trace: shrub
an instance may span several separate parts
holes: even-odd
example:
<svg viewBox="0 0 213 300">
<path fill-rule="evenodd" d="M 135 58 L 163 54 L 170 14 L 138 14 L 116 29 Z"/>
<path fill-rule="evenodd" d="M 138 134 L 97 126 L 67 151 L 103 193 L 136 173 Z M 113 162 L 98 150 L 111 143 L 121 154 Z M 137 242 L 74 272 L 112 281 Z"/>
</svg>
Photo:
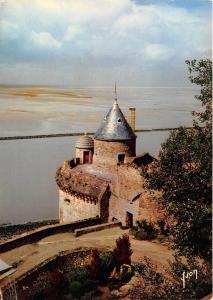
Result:
<svg viewBox="0 0 213 300">
<path fill-rule="evenodd" d="M 158 219 L 157 224 L 160 230 L 160 235 L 167 236 L 169 235 L 169 230 L 167 226 L 166 228 L 166 224 L 164 220 L 159 220 Z"/>
<path fill-rule="evenodd" d="M 85 292 L 89 292 L 95 290 L 97 286 L 98 282 L 98 281 L 93 280 L 89 279 L 86 279 L 84 283 L 83 281 L 83 288 Z"/>
<path fill-rule="evenodd" d="M 121 280 L 125 282 L 129 281 L 131 279 L 133 272 L 131 266 L 126 264 L 123 264 L 120 268 L 120 272 Z"/>
<path fill-rule="evenodd" d="M 115 261 L 112 252 L 111 252 L 101 257 L 101 269 L 100 276 L 99 278 L 101 282 L 102 282 L 106 281 L 109 276 L 115 267 Z"/>
<path fill-rule="evenodd" d="M 157 238 L 160 242 L 164 242 L 167 237 L 167 236 L 161 234 L 161 236 L 160 234 Z"/>
<path fill-rule="evenodd" d="M 70 272 L 65 274 L 65 280 L 69 283 L 71 283 L 73 281 L 77 281 L 84 282 L 89 276 L 89 271 L 88 266 L 79 266 L 81 267 L 76 267 L 75 269 Z"/>
<path fill-rule="evenodd" d="M 84 294 L 84 290 L 82 288 L 82 283 L 79 281 L 72 281 L 69 285 L 69 289 L 73 296 L 75 297 L 79 297 Z"/>
<path fill-rule="evenodd" d="M 157 230 L 155 229 L 154 224 L 145 220 L 140 220 L 142 221 L 137 221 L 137 229 L 135 234 L 135 238 L 143 240 L 150 240 L 156 238 L 157 234 Z"/>
<path fill-rule="evenodd" d="M 141 240 L 148 240 L 148 236 L 146 232 L 145 233 L 144 229 L 139 229 L 141 230 L 136 231 L 135 236 L 136 239 Z"/>
<path fill-rule="evenodd" d="M 131 256 L 133 252 L 132 253 L 131 245 L 129 240 L 129 236 L 126 234 L 124 234 L 116 240 L 116 246 L 113 251 L 113 255 L 115 263 L 115 266 L 118 272 L 120 269 L 121 265 L 126 264 L 132 265 L 131 264 Z"/>
<path fill-rule="evenodd" d="M 180 300 L 186 300 L 200 299 L 206 295 L 211 292 L 211 275 L 207 267 L 199 261 L 199 264 L 194 258 L 190 258 L 187 263 L 183 262 L 179 256 L 175 256 L 174 261 L 170 264 L 168 269 L 164 270 L 165 276 L 157 271 L 157 266 L 152 264 L 151 260 L 144 256 L 143 263 L 134 265 L 134 270 L 138 272 L 141 277 L 141 282 L 138 286 L 134 286 L 131 292 L 132 296 L 131 300 L 135 300 L 135 295 L 137 295 L 137 299 L 150 300 L 148 299 L 162 300 L 160 299 L 169 300 L 173 299 Z M 193 270 L 197 270 L 198 278 L 194 276 L 190 277 L 190 279 L 186 279 L 186 283 L 185 288 L 183 288 L 182 277 L 184 272 L 192 272 Z"/>
<path fill-rule="evenodd" d="M 89 260 L 89 270 L 91 278 L 96 279 L 99 277 L 101 269 L 101 263 L 100 254 L 98 250 L 96 249 L 92 251 L 92 254 Z"/>
</svg>

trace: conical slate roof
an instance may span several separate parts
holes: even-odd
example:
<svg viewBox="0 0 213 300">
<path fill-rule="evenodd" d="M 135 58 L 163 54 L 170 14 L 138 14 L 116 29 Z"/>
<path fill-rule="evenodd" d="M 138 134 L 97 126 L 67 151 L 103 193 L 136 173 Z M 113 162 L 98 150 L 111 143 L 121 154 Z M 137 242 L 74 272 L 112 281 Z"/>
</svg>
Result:
<svg viewBox="0 0 213 300">
<path fill-rule="evenodd" d="M 131 140 L 136 138 L 136 136 L 124 116 L 116 100 L 115 101 L 112 107 L 102 122 L 99 128 L 95 134 L 94 138 L 97 140 L 117 141 L 122 140 Z"/>
</svg>

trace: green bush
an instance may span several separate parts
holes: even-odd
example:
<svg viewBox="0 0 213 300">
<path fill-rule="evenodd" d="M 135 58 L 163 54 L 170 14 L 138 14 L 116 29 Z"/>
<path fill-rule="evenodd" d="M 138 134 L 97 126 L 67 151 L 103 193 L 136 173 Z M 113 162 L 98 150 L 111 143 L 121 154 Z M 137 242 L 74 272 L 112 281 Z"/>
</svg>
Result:
<svg viewBox="0 0 213 300">
<path fill-rule="evenodd" d="M 108 278 L 108 277 L 115 267 L 115 263 L 114 258 L 111 251 L 110 253 L 109 251 L 109 253 L 101 257 L 101 269 L 100 280 L 104 280 Z"/>
<path fill-rule="evenodd" d="M 167 236 L 169 235 L 169 231 L 168 226 L 167 228 L 164 220 L 159 220 L 158 219 L 157 224 L 160 230 L 160 235 Z"/>
<path fill-rule="evenodd" d="M 82 283 L 83 287 L 82 287 L 85 292 L 89 292 L 95 290 L 97 287 L 98 281 L 93 280 L 89 279 L 87 279 Z"/>
<path fill-rule="evenodd" d="M 161 242 L 166 241 L 164 240 L 168 237 L 166 236 L 161 234 L 156 238 Z"/>
<path fill-rule="evenodd" d="M 75 297 L 79 297 L 83 295 L 84 294 L 84 290 L 81 288 L 83 287 L 81 282 L 79 281 L 72 281 L 69 285 L 69 289 L 73 296 Z"/>
<path fill-rule="evenodd" d="M 70 283 L 73 281 L 77 281 L 84 282 L 88 277 L 89 279 L 89 271 L 88 266 L 79 266 L 81 267 L 76 267 L 75 269 L 70 272 L 66 273 L 65 278 L 66 282 L 67 280 L 69 284 Z"/>
<path fill-rule="evenodd" d="M 157 237 L 157 231 L 154 226 L 154 224 L 145 220 L 140 220 L 142 221 L 137 221 L 137 228 L 134 235 L 136 239 L 143 240 L 149 240 L 153 239 Z"/>
<path fill-rule="evenodd" d="M 130 299 L 135 300 L 135 295 L 137 295 L 138 299 L 142 299 L 146 300 L 150 299 L 159 300 L 169 300 L 173 299 L 180 300 L 189 300 L 200 299 L 211 292 L 212 285 L 211 278 L 210 266 L 202 263 L 194 258 L 190 258 L 187 262 L 183 262 L 182 258 L 176 255 L 175 256 L 173 262 L 170 262 L 169 267 L 162 273 L 157 272 L 157 266 L 153 264 L 149 258 L 145 257 L 143 258 L 143 262 L 140 264 L 134 264 L 134 270 L 138 272 L 141 278 L 141 284 L 135 285 L 130 293 L 134 296 Z M 183 284 L 181 279 L 183 276 L 183 272 L 192 272 L 193 270 L 197 270 L 198 278 L 193 275 L 192 277 L 186 280 L 185 288 L 183 288 Z"/>
<path fill-rule="evenodd" d="M 133 270 L 131 266 L 126 264 L 123 264 L 120 269 L 120 274 L 122 282 L 128 282 L 131 278 L 133 274 Z"/>
<path fill-rule="evenodd" d="M 141 230 L 136 231 L 135 236 L 136 239 L 141 240 L 148 240 L 148 236 L 146 232 L 145 233 L 144 229 L 139 229 Z"/>
</svg>

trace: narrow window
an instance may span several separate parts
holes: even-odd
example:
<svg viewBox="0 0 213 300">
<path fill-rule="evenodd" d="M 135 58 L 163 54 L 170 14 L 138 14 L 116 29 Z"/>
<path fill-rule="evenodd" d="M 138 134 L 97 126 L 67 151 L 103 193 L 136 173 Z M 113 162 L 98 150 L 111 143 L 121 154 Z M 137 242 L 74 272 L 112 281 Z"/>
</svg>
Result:
<svg viewBox="0 0 213 300">
<path fill-rule="evenodd" d="M 122 163 L 120 164 L 124 163 L 125 155 L 126 154 L 118 154 L 117 159 L 118 159 L 118 163 Z"/>
</svg>

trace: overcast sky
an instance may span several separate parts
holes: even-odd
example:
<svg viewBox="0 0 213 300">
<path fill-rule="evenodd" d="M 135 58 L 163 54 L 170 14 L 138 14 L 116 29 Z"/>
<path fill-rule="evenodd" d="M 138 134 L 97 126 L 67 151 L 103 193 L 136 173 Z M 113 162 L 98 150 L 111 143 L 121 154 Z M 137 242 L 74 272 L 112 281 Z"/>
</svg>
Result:
<svg viewBox="0 0 213 300">
<path fill-rule="evenodd" d="M 184 62 L 187 59 L 211 57 L 211 0 L 205 0 L 69 0 L 0 0 L 0 84 L 18 84 L 86 86 L 102 86 L 113 85 L 115 79 L 120 86 L 183 86 L 188 85 L 187 74 L 187 68 Z"/>
</svg>

